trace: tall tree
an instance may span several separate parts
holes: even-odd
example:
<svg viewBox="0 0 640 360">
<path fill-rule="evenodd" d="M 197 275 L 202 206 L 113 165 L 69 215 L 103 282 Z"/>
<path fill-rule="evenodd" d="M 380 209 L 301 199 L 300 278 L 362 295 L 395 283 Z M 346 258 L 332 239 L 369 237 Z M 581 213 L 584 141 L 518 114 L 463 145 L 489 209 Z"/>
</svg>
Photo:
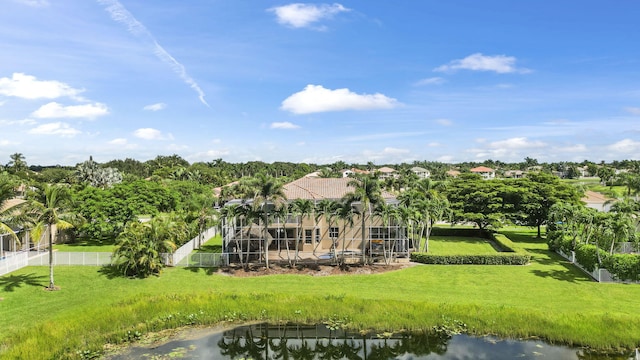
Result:
<svg viewBox="0 0 640 360">
<path fill-rule="evenodd" d="M 276 179 L 263 173 L 258 173 L 251 182 L 251 186 L 254 194 L 253 199 L 255 207 L 260 209 L 262 213 L 262 219 L 264 243 L 264 256 L 266 267 L 269 268 L 268 247 L 269 247 L 268 234 L 269 213 L 271 208 L 281 206 L 286 200 L 282 183 Z"/>
<path fill-rule="evenodd" d="M 68 188 L 58 185 L 46 185 L 41 196 L 41 201 L 32 201 L 30 204 L 30 211 L 33 215 L 35 224 L 32 233 L 35 239 L 40 239 L 43 233 L 48 229 L 48 241 L 50 282 L 48 288 L 50 290 L 56 290 L 54 282 L 53 257 L 53 243 L 55 234 L 54 227 L 58 231 L 73 228 L 73 223 L 77 216 L 69 211 L 69 204 L 70 196 Z"/>
<path fill-rule="evenodd" d="M 12 229 L 11 225 L 18 225 L 14 220 L 19 205 L 13 206 L 9 206 L 9 200 L 13 198 L 15 194 L 15 187 L 17 183 L 10 180 L 8 176 L 0 175 L 0 234 L 9 234 L 15 241 L 19 241 L 18 237 Z"/>
<path fill-rule="evenodd" d="M 14 174 L 23 171 L 27 169 L 27 163 L 26 163 L 24 155 L 21 153 L 15 153 L 10 155 L 10 157 L 11 161 L 7 164 L 7 167 L 11 168 Z"/>
<path fill-rule="evenodd" d="M 362 257 L 363 263 L 366 263 L 366 246 L 365 223 L 366 219 L 372 212 L 376 204 L 383 201 L 381 193 L 380 184 L 377 178 L 373 176 L 361 176 L 363 177 L 351 179 L 346 185 L 354 189 L 353 192 L 346 195 L 344 200 L 350 203 L 357 203 L 361 208 L 360 212 L 361 220 L 361 239 Z"/>
<path fill-rule="evenodd" d="M 297 262 L 299 255 L 299 247 L 301 242 L 302 234 L 302 224 L 305 218 L 309 218 L 313 213 L 314 209 L 314 205 L 312 200 L 306 199 L 294 199 L 291 205 L 291 212 L 296 216 L 297 220 L 296 238 L 295 249 L 295 253 L 294 262 Z"/>
</svg>

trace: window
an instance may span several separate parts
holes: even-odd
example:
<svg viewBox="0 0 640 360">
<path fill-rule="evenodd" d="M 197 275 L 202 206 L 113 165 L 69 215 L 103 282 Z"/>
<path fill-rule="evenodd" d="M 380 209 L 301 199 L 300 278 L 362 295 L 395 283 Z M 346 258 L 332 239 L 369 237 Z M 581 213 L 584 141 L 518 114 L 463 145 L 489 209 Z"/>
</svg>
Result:
<svg viewBox="0 0 640 360">
<path fill-rule="evenodd" d="M 309 229 L 305 229 L 305 244 L 312 244 L 312 243 L 313 237 L 312 239 L 313 234 L 313 230 Z"/>
<path fill-rule="evenodd" d="M 332 239 L 337 239 L 339 235 L 339 228 L 337 227 L 330 227 L 329 232 L 329 237 Z"/>
</svg>

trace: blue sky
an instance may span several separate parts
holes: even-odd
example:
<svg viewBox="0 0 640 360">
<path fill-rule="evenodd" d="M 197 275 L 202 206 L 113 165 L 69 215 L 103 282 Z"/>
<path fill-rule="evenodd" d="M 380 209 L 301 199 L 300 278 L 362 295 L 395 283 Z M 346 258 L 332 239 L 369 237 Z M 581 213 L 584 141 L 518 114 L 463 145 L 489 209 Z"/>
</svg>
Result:
<svg viewBox="0 0 640 360">
<path fill-rule="evenodd" d="M 529 156 L 545 162 L 563 161 L 640 159 L 640 49 L 637 40 L 640 29 L 640 4 L 636 1 L 549 0 L 377 1 L 370 0 L 304 3 L 264 0 L 3 0 L 0 8 L 0 163 L 8 163 L 10 153 L 22 152 L 29 164 L 73 165 L 92 156 L 99 162 L 128 157 L 144 160 L 175 153 L 192 162 L 221 158 L 232 163 L 256 160 L 325 163 L 338 161 L 383 164 L 422 160 L 452 162 L 494 160 L 518 162 Z"/>
</svg>

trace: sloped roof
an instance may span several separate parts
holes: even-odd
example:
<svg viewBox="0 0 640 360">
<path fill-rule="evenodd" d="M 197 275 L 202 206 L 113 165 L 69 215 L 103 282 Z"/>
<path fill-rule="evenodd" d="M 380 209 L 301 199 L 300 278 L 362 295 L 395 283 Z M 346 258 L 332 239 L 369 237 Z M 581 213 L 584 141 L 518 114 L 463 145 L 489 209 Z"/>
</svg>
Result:
<svg viewBox="0 0 640 360">
<path fill-rule="evenodd" d="M 381 167 L 383 168 L 379 168 L 377 171 L 384 173 L 391 173 L 396 172 L 396 170 L 392 168 L 388 167 Z"/>
<path fill-rule="evenodd" d="M 412 169 L 411 167 L 411 171 L 416 172 L 428 172 L 430 171 L 421 167 L 413 167 Z"/>
<path fill-rule="evenodd" d="M 476 172 L 481 173 L 490 172 L 494 172 L 494 169 L 489 168 L 487 167 L 481 166 L 479 167 L 478 167 L 470 169 L 470 172 Z"/>
<path fill-rule="evenodd" d="M 341 199 L 347 194 L 353 192 L 353 188 L 346 185 L 353 179 L 347 178 L 301 178 L 283 186 L 285 195 L 288 200 L 302 199 L 317 200 L 327 199 L 334 200 Z M 383 190 L 381 195 L 385 199 L 395 199 L 395 195 Z"/>
</svg>

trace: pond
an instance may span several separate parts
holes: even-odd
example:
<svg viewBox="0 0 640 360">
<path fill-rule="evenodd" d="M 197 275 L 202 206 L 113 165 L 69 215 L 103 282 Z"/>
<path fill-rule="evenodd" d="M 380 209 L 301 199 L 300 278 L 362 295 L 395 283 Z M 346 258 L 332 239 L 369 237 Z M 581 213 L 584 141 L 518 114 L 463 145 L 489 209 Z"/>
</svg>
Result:
<svg viewBox="0 0 640 360">
<path fill-rule="evenodd" d="M 356 331 L 334 330 L 324 325 L 280 325 L 259 324 L 238 327 L 224 331 L 214 330 L 192 329 L 165 343 L 146 347 L 133 347 L 120 354 L 107 357 L 112 360 L 145 359 L 230 359 L 259 360 L 282 359 L 301 360 L 324 359 L 344 359 L 375 360 L 390 359 L 413 360 L 424 359 L 434 360 L 491 359 L 495 360 L 514 359 L 601 360 L 624 360 L 635 359 L 635 354 L 631 352 L 619 354 L 600 354 L 591 352 L 586 349 L 555 345 L 536 340 L 519 340 L 501 339 L 494 337 L 475 337 L 464 335 L 452 335 L 442 332 L 361 333 Z"/>
</svg>

